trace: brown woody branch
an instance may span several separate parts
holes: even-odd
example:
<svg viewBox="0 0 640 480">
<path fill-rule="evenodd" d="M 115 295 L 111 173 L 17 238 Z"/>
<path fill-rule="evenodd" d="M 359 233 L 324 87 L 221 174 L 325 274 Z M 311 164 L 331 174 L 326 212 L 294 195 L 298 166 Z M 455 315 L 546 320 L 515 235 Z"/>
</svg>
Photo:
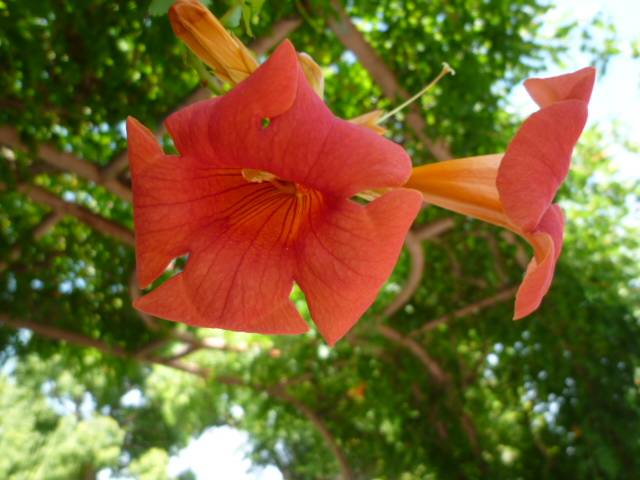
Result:
<svg viewBox="0 0 640 480">
<path fill-rule="evenodd" d="M 447 218 L 438 220 L 412 230 L 413 235 L 419 240 L 427 240 L 441 235 L 454 228 L 455 222 L 453 218 Z"/>
<path fill-rule="evenodd" d="M 344 46 L 355 54 L 362 65 L 368 72 L 372 78 L 379 86 L 385 96 L 391 99 L 409 99 L 409 94 L 400 84 L 396 76 L 352 22 L 340 1 L 334 0 L 331 3 L 336 13 L 335 17 L 329 18 L 328 22 L 329 26 Z M 439 140 L 433 140 L 426 135 L 426 123 L 417 104 L 413 103 L 409 108 L 406 119 L 407 122 L 420 142 L 422 142 L 436 159 L 441 160 L 452 158 L 452 154 L 446 144 Z"/>
<path fill-rule="evenodd" d="M 57 215 L 69 215 L 74 217 L 96 230 L 102 233 L 113 237 L 133 247 L 135 242 L 133 233 L 124 226 L 93 213 L 81 206 L 67 202 L 42 188 L 34 185 L 23 184 L 17 187 L 20 192 L 26 195 L 35 202 L 47 205 L 54 210 Z"/>
<path fill-rule="evenodd" d="M 405 246 L 411 257 L 411 267 L 409 275 L 402 289 L 395 298 L 392 303 L 387 306 L 383 313 L 384 317 L 389 317 L 393 315 L 402 308 L 411 298 L 420 284 L 424 271 L 424 254 L 421 242 L 417 238 L 413 233 L 408 232 L 405 241 Z"/>
<path fill-rule="evenodd" d="M 0 312 L 0 325 L 5 325 L 17 329 L 29 329 L 34 333 L 50 339 L 67 342 L 78 346 L 96 349 L 106 354 L 115 356 L 119 358 L 142 361 L 165 366 L 197 376 L 206 380 L 210 378 L 210 372 L 195 365 L 182 362 L 175 358 L 164 358 L 151 355 L 139 356 L 117 346 L 111 346 L 102 341 L 78 333 L 72 332 L 53 326 L 26 320 L 18 320 Z M 340 468 L 342 480 L 353 480 L 353 475 L 344 453 L 337 443 L 323 420 L 315 411 L 279 386 L 273 387 L 258 386 L 249 384 L 236 377 L 220 375 L 215 377 L 215 381 L 221 384 L 245 387 L 264 392 L 274 398 L 290 404 L 300 413 L 307 418 L 323 439 L 327 447 L 335 457 Z"/>
<path fill-rule="evenodd" d="M 406 349 L 419 360 L 430 374 L 433 379 L 437 384 L 442 385 L 448 383 L 448 376 L 436 361 L 430 357 L 422 346 L 413 338 L 402 335 L 401 333 L 387 325 L 379 325 L 376 330 L 386 338 L 392 342 Z"/>
<path fill-rule="evenodd" d="M 46 144 L 39 144 L 36 149 L 35 156 L 59 170 L 71 172 L 81 177 L 104 187 L 111 192 L 121 198 L 130 202 L 132 197 L 130 189 L 115 178 L 105 178 L 101 173 L 97 166 L 74 155 L 60 150 L 52 145 Z M 0 142 L 10 146 L 12 149 L 29 150 L 21 141 L 18 132 L 13 127 L 3 126 L 0 129 Z"/>
<path fill-rule="evenodd" d="M 409 232 L 406 239 L 405 244 L 411 257 L 411 270 L 408 278 L 403 288 L 393 301 L 385 310 L 383 315 L 388 318 L 401 309 L 411 298 L 420 284 L 424 270 L 424 254 L 422 244 L 419 235 L 423 238 L 430 238 L 451 228 L 454 223 L 442 222 L 421 227 L 418 234 Z M 422 345 L 415 340 L 402 334 L 388 325 L 381 324 L 376 327 L 377 332 L 395 344 L 407 350 L 420 361 L 437 384 L 441 385 L 448 382 L 448 376 L 436 361 L 430 357 Z"/>
<path fill-rule="evenodd" d="M 338 444 L 322 419 L 315 411 L 299 400 L 284 390 L 271 388 L 267 390 L 269 394 L 276 398 L 282 399 L 294 407 L 300 413 L 308 419 L 324 440 L 326 445 L 330 449 L 337 461 L 341 472 L 340 480 L 352 480 L 354 476 L 346 457 L 344 453 Z"/>
</svg>

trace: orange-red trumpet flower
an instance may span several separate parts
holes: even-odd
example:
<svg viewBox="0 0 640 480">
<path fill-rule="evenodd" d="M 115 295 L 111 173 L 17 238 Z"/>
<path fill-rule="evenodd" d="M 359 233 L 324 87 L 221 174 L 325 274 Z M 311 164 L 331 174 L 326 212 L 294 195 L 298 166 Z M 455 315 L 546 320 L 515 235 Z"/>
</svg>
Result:
<svg viewBox="0 0 640 480">
<path fill-rule="evenodd" d="M 563 241 L 564 216 L 560 207 L 551 203 L 559 187 L 567 175 L 573 149 L 584 127 L 587 117 L 587 108 L 595 78 L 595 70 L 589 67 L 570 74 L 544 79 L 529 79 L 524 85 L 541 109 L 526 119 L 504 154 L 491 155 L 440 162 L 415 168 L 406 187 L 420 190 L 427 202 L 507 228 L 524 237 L 533 246 L 534 254 L 517 293 L 514 318 L 518 319 L 528 315 L 537 309 L 550 286 Z"/>
<path fill-rule="evenodd" d="M 309 85 L 292 44 L 284 42 L 266 62 L 224 96 L 194 104 L 172 115 L 165 123 L 180 155 L 165 155 L 149 130 L 131 117 L 128 121 L 128 141 L 133 188 L 138 282 L 144 288 L 161 275 L 171 260 L 188 253 L 185 270 L 135 302 L 136 308 L 159 317 L 195 325 L 261 333 L 302 333 L 308 328 L 289 298 L 294 280 L 305 293 L 313 321 L 329 345 L 340 339 L 369 307 L 396 263 L 405 235 L 421 205 L 422 197 L 417 191 L 395 188 L 365 206 L 350 200 L 353 195 L 365 190 L 403 187 L 411 172 L 410 159 L 401 147 L 367 129 L 335 117 Z"/>
</svg>

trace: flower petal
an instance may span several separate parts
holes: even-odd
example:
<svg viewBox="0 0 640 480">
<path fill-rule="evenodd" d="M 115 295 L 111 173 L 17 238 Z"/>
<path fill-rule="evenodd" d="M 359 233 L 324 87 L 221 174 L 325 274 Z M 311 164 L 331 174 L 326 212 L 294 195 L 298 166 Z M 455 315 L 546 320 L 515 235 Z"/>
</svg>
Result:
<svg viewBox="0 0 640 480">
<path fill-rule="evenodd" d="M 263 134 L 262 120 L 278 116 L 289 110 L 295 100 L 300 70 L 296 53 L 290 42 L 285 40 L 276 50 L 253 74 L 224 96 L 215 99 L 198 102 L 174 113 L 166 120 L 165 124 L 180 153 L 205 159 L 211 156 L 217 156 L 224 166 L 248 167 L 244 154 L 249 153 L 249 156 L 269 153 L 251 151 L 251 147 L 261 148 L 255 141 L 245 145 L 244 141 L 250 132 L 255 136 Z"/>
<path fill-rule="evenodd" d="M 241 204 L 248 208 L 258 206 L 272 188 L 268 186 L 246 182 L 238 169 L 223 169 L 215 167 L 215 162 L 205 163 L 196 158 L 168 156 L 163 154 L 150 131 L 131 117 L 128 122 L 129 158 L 131 165 L 136 243 L 137 276 L 140 286 L 145 287 L 162 274 L 171 260 L 192 250 L 192 237 L 206 227 L 212 232 L 216 232 L 221 222 L 228 221 L 228 217 L 242 218 L 243 209 L 234 207 Z"/>
<path fill-rule="evenodd" d="M 206 167 L 189 160 L 164 155 L 153 134 L 131 116 L 127 121 L 129 156 L 132 180 L 136 245 L 137 278 L 140 286 L 145 287 L 162 274 L 169 262 L 174 258 L 186 253 L 188 236 L 197 228 L 202 215 L 206 209 L 197 216 L 198 197 L 208 192 L 210 171 Z M 205 180 L 197 180 L 201 176 Z"/>
<path fill-rule="evenodd" d="M 592 67 L 587 67 L 572 73 L 548 78 L 534 78 L 526 80 L 524 84 L 525 87 L 535 102 L 542 108 L 561 101 L 574 99 L 588 103 L 591 95 L 595 79 L 596 70 Z"/>
<path fill-rule="evenodd" d="M 561 208 L 557 205 L 552 205 L 547 211 L 543 217 L 536 232 L 525 237 L 534 247 L 535 255 L 529 264 L 523 280 L 516 295 L 514 319 L 520 319 L 530 314 L 538 308 L 544 296 L 549 290 L 553 277 L 557 260 L 561 252 L 563 239 L 564 218 Z"/>
<path fill-rule="evenodd" d="M 299 53 L 298 57 L 301 67 L 310 86 L 320 98 L 324 98 L 324 76 L 321 67 L 315 62 L 311 56 L 305 53 Z"/>
<path fill-rule="evenodd" d="M 573 149 L 584 127 L 587 117 L 587 104 L 579 100 L 568 100 L 552 104 L 531 115 L 524 123 L 510 144 L 500 165 L 497 178 L 497 187 L 504 210 L 513 223 L 526 231 L 533 231 L 549 207 L 559 187 L 567 175 Z"/>
<path fill-rule="evenodd" d="M 252 169 L 269 172 L 284 180 L 299 183 L 311 188 L 346 198 L 365 189 L 401 186 L 410 174 L 411 165 L 409 157 L 401 147 L 367 129 L 336 118 L 309 85 L 290 42 L 284 42 L 269 60 L 245 81 L 216 101 L 205 101 L 174 114 L 167 120 L 167 126 L 181 154 L 210 158 L 221 166 Z"/>
<path fill-rule="evenodd" d="M 183 274 L 179 274 L 166 282 L 150 293 L 140 298 L 134 303 L 134 307 L 144 312 L 157 317 L 198 327 L 219 327 L 217 323 L 207 316 L 199 313 L 191 302 L 185 289 Z M 288 299 L 269 313 L 263 312 L 258 316 L 245 322 L 230 322 L 220 327 L 230 330 L 254 332 L 269 334 L 300 334 L 308 331 L 308 326 L 301 318 L 293 303 Z"/>
<path fill-rule="evenodd" d="M 418 192 L 400 189 L 388 193 L 364 207 L 350 201 L 342 201 L 331 209 L 325 218 L 320 218 L 310 222 L 308 235 L 299 247 L 295 279 L 305 293 L 312 317 L 323 337 L 331 345 L 344 336 L 373 302 L 379 290 L 392 271 L 400 252 L 405 235 L 421 206 L 422 199 Z"/>
<path fill-rule="evenodd" d="M 401 187 L 411 175 L 411 160 L 404 148 L 381 136 L 365 126 L 357 125 L 341 119 L 334 118 L 333 126 L 326 138 L 319 156 L 315 162 L 309 165 L 303 182 L 323 191 L 331 191 L 340 196 L 349 197 L 364 190 L 390 187 Z"/>
<path fill-rule="evenodd" d="M 230 226 L 226 229 L 203 229 L 191 242 L 190 249 L 191 253 L 184 271 L 138 301 L 137 307 L 150 314 L 201 326 L 259 333 L 303 333 L 309 328 L 288 299 L 293 285 L 294 254 L 279 245 L 272 235 L 272 231 L 279 223 L 278 215 L 285 215 L 277 205 L 272 205 L 271 215 L 260 216 L 261 225 L 249 232 L 239 232 L 240 224 Z M 176 302 L 176 306 L 165 298 Z"/>
</svg>

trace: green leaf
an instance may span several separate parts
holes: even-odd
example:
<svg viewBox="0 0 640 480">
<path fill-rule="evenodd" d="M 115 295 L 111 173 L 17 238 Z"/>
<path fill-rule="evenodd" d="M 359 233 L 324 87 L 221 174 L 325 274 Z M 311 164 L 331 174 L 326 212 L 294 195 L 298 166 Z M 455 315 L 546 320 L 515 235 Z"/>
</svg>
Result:
<svg viewBox="0 0 640 480">
<path fill-rule="evenodd" d="M 247 4 L 244 4 L 242 8 L 242 15 L 244 22 L 245 29 L 246 33 L 253 38 L 253 34 L 251 29 L 251 25 L 252 15 L 253 15 L 251 6 Z"/>
<path fill-rule="evenodd" d="M 148 13 L 153 16 L 161 16 L 166 14 L 171 6 L 175 0 L 152 0 L 150 4 L 148 9 Z M 200 0 L 203 5 L 207 6 L 211 5 L 211 0 Z"/>
<path fill-rule="evenodd" d="M 242 13 L 242 7 L 239 3 L 229 9 L 223 16 L 220 20 L 223 25 L 228 28 L 237 28 L 240 24 Z"/>
<path fill-rule="evenodd" d="M 148 13 L 153 16 L 158 16 L 165 15 L 168 11 L 174 0 L 153 0 L 150 4 L 148 9 Z"/>
</svg>

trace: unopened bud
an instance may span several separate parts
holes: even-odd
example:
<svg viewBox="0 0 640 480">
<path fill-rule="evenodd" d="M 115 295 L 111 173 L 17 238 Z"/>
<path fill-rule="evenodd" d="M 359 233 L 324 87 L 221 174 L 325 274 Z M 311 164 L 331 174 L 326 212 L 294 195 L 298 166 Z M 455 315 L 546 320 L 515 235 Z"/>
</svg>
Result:
<svg viewBox="0 0 640 480">
<path fill-rule="evenodd" d="M 213 69 L 214 73 L 222 80 L 235 85 L 245 79 L 258 68 L 258 63 L 248 49 L 234 36 L 228 32 L 220 22 L 206 7 L 196 0 L 177 0 L 169 10 L 169 19 L 175 34 L 206 64 Z"/>
</svg>

